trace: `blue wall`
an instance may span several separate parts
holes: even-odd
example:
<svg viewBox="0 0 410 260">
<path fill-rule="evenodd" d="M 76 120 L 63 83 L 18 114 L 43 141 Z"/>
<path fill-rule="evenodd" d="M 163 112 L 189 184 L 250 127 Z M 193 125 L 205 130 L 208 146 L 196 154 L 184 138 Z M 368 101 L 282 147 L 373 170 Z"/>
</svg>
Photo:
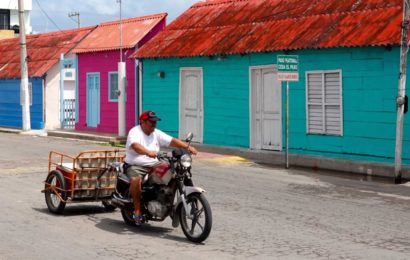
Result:
<svg viewBox="0 0 410 260">
<path fill-rule="evenodd" d="M 397 95 L 399 66 L 399 48 L 371 47 L 367 48 L 351 48 L 292 51 L 291 55 L 299 55 L 300 73 L 300 81 L 290 83 L 290 152 L 294 153 L 327 156 L 348 159 L 384 162 L 394 162 L 396 123 L 396 112 L 395 99 Z M 282 52 L 243 55 L 234 55 L 221 59 L 213 57 L 174 58 L 166 59 L 145 59 L 143 69 L 143 110 L 150 109 L 155 110 L 163 120 L 158 124 L 160 128 L 173 135 L 178 137 L 179 73 L 181 67 L 203 67 L 204 101 L 204 143 L 209 144 L 249 148 L 250 133 L 249 102 L 249 66 L 275 64 L 277 55 Z M 307 134 L 306 125 L 306 91 L 305 72 L 314 70 L 342 70 L 343 116 L 343 136 L 334 136 Z M 403 163 L 410 164 L 410 125 L 407 113 L 405 120 L 403 151 Z M 285 84 L 283 84 L 282 97 L 283 112 L 285 103 Z M 165 77 L 160 79 L 157 75 L 157 71 L 165 71 Z"/>
<path fill-rule="evenodd" d="M 5 127 L 22 128 L 22 109 L 20 103 L 20 79 L 0 79 L 0 126 Z M 42 78 L 36 78 L 30 78 L 29 80 L 32 84 L 32 106 L 31 104 L 30 109 L 31 129 L 41 129 L 44 127 L 43 116 L 43 95 Z"/>
</svg>

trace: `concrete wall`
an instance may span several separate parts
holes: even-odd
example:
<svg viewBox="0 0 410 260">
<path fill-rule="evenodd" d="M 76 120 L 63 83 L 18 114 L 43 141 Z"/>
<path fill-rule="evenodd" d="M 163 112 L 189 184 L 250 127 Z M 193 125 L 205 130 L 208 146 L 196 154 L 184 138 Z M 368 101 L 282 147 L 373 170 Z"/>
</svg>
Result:
<svg viewBox="0 0 410 260">
<path fill-rule="evenodd" d="M 394 163 L 396 120 L 396 109 L 395 100 L 397 93 L 399 66 L 399 48 L 369 47 L 371 48 L 352 48 L 293 51 L 291 55 L 299 55 L 300 71 L 300 81 L 295 83 L 290 83 L 290 153 L 323 156 L 333 158 Z M 181 67 L 203 67 L 204 99 L 204 144 L 249 148 L 250 133 L 249 104 L 249 66 L 275 64 L 277 53 L 260 53 L 258 54 L 234 55 L 221 59 L 217 57 L 174 58 L 168 59 L 144 59 L 143 64 L 143 109 L 154 109 L 163 120 L 158 124 L 159 128 L 178 137 L 179 72 Z M 306 125 L 306 89 L 305 72 L 315 70 L 342 70 L 343 110 L 343 136 L 335 136 L 307 134 Z M 404 164 L 410 164 L 410 126 L 406 114 L 405 121 L 403 152 Z M 282 122 L 285 122 L 285 84 L 282 84 Z M 157 76 L 157 71 L 164 71 L 166 76 L 162 79 Z M 283 123 L 283 138 L 285 138 L 285 124 Z"/>
</svg>

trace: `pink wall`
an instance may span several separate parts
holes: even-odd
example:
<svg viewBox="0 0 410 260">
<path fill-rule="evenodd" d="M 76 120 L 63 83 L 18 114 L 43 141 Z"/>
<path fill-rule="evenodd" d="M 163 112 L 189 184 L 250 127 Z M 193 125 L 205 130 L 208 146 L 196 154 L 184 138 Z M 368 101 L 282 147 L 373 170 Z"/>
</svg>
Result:
<svg viewBox="0 0 410 260">
<path fill-rule="evenodd" d="M 74 129 L 81 131 L 87 131 L 118 134 L 118 103 L 108 101 L 108 73 L 113 72 L 118 70 L 118 63 L 120 59 L 120 53 L 118 49 L 114 51 L 92 52 L 78 54 L 78 75 L 79 81 L 78 86 L 79 108 L 79 118 Z M 135 49 L 123 49 L 123 61 L 126 62 L 126 76 L 128 83 L 127 87 L 126 110 L 126 133 L 135 125 L 137 116 L 136 109 L 139 105 L 135 103 L 136 88 L 138 92 L 136 77 L 135 60 L 127 58 L 134 53 Z M 86 122 L 86 101 L 86 75 L 93 72 L 100 72 L 100 124 L 96 127 L 87 127 Z M 137 45 L 140 47 L 165 28 L 166 22 L 165 18 L 154 27 Z"/>
<path fill-rule="evenodd" d="M 110 133 L 118 133 L 118 102 L 113 102 L 109 101 L 108 92 L 108 78 L 109 72 L 118 72 L 118 63 L 120 59 L 120 53 L 118 49 L 114 51 L 94 52 L 78 54 L 79 80 L 78 90 L 79 104 L 79 119 L 75 126 L 76 130 L 87 131 Z M 86 78 L 87 73 L 93 73 L 96 72 L 100 73 L 100 123 L 96 128 L 92 127 L 87 127 L 86 122 L 86 101 L 87 103 L 86 94 Z M 126 132 L 135 125 L 135 68 L 134 59 L 128 59 L 126 58 L 134 52 L 130 49 L 123 49 L 123 61 L 126 62 L 126 76 L 128 83 L 127 87 L 126 110 Z"/>
</svg>

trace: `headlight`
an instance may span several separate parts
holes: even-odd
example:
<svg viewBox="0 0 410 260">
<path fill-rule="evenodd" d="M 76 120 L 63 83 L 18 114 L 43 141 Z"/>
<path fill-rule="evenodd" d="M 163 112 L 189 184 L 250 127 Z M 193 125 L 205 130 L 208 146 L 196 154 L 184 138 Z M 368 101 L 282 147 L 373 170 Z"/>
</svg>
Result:
<svg viewBox="0 0 410 260">
<path fill-rule="evenodd" d="M 192 160 L 191 156 L 189 154 L 185 154 L 181 156 L 181 163 L 183 167 L 187 168 L 191 166 Z"/>
</svg>

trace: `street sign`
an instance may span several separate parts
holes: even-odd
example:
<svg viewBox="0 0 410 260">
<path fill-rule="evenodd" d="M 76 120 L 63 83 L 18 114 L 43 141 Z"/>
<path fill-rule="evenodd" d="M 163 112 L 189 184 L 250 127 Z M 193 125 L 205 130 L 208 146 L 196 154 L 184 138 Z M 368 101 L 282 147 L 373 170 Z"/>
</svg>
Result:
<svg viewBox="0 0 410 260">
<path fill-rule="evenodd" d="M 286 156 L 285 154 L 286 162 L 286 168 L 289 169 L 289 151 L 288 153 L 289 145 L 289 81 L 298 81 L 299 76 L 298 69 L 299 61 L 297 55 L 277 55 L 277 79 L 280 81 L 286 81 L 286 104 L 285 108 L 286 112 L 286 132 L 285 130 L 286 136 Z"/>
<path fill-rule="evenodd" d="M 298 69 L 299 65 L 298 56 L 296 55 L 278 55 L 277 58 L 277 79 L 280 81 L 298 81 L 299 77 Z"/>
</svg>

